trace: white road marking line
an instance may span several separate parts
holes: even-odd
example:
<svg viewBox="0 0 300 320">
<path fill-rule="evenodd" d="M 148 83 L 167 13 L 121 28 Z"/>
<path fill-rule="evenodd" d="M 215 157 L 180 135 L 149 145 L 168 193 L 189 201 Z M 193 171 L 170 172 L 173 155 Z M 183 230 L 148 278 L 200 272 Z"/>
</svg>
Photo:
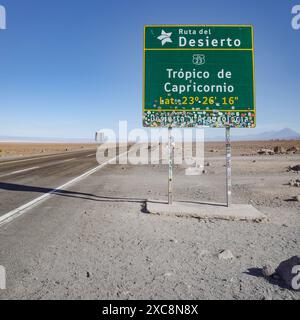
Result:
<svg viewBox="0 0 300 320">
<path fill-rule="evenodd" d="M 87 155 L 86 157 L 96 156 L 96 154 L 89 154 L 91 155 Z"/>
<path fill-rule="evenodd" d="M 33 167 L 21 170 L 14 171 L 0 176 L 0 178 L 12 175 L 21 173 L 37 169 L 41 168 L 37 166 L 38 167 Z"/>
<path fill-rule="evenodd" d="M 114 162 L 117 158 L 122 156 L 123 155 L 127 154 L 127 151 L 105 162 L 90 170 L 79 176 L 60 186 L 29 202 L 5 214 L 0 217 L 0 227 L 10 222 L 25 213 L 30 209 L 39 204 L 44 200 L 57 191 L 62 190 L 60 189 L 65 189 L 85 178 L 96 172 L 112 162 Z"/>
</svg>

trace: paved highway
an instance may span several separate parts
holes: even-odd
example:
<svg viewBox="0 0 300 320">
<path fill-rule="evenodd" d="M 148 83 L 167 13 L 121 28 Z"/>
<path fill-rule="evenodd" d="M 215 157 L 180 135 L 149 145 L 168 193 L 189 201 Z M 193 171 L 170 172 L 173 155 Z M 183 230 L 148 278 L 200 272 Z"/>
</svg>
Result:
<svg viewBox="0 0 300 320">
<path fill-rule="evenodd" d="M 58 154 L 30 157 L 6 161 L 6 160 L 0 161 L 0 218 L 5 214 L 42 195 L 50 192 L 60 186 L 77 177 L 98 165 L 96 158 L 96 152 L 94 148 L 89 150 L 79 151 Z"/>
</svg>

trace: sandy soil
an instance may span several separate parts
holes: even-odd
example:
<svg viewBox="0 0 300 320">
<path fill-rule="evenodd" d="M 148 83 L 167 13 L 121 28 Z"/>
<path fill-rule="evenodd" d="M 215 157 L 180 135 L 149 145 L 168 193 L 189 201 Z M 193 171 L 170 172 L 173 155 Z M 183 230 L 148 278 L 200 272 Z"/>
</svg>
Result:
<svg viewBox="0 0 300 320">
<path fill-rule="evenodd" d="M 13 157 L 17 156 L 17 157 L 37 155 L 42 154 L 49 154 L 58 153 L 88 149 L 92 149 L 97 146 L 93 144 L 67 143 L 18 143 L 4 142 L 0 142 L 0 158 L 9 157 Z"/>
<path fill-rule="evenodd" d="M 300 149 L 300 140 L 288 140 L 284 141 L 232 141 L 232 155 L 257 155 L 257 151 L 260 149 L 269 149 L 273 150 L 277 145 L 286 149 L 293 147 L 293 146 Z M 205 142 L 205 152 L 212 152 L 212 150 L 216 151 L 220 153 L 225 153 L 225 147 L 224 142 Z"/>
<path fill-rule="evenodd" d="M 8 157 L 21 156 L 29 156 L 43 154 L 48 154 L 65 152 L 78 150 L 83 149 L 91 149 L 96 147 L 96 144 L 65 143 L 22 143 L 0 142 L 0 158 Z M 300 140 L 294 140 L 290 141 L 258 141 L 236 142 L 232 142 L 232 155 L 256 155 L 258 150 L 262 148 L 268 149 L 272 149 L 276 146 L 281 146 L 287 149 L 293 146 L 300 148 Z M 225 152 L 225 146 L 223 142 L 205 142 L 205 152 L 224 154 Z"/>
<path fill-rule="evenodd" d="M 203 220 L 154 215 L 146 213 L 144 208 L 145 198 L 166 200 L 167 186 L 167 167 L 163 165 L 110 165 L 69 190 L 74 193 L 67 196 L 57 195 L 1 230 L 0 240 L 5 239 L 1 246 L 1 255 L 10 273 L 9 290 L 3 293 L 3 298 L 40 299 L 257 299 L 300 299 L 300 293 L 289 289 L 282 281 L 264 278 L 261 271 L 262 265 L 269 264 L 275 268 L 282 261 L 294 255 L 299 255 L 300 243 L 300 202 L 294 201 L 293 197 L 300 193 L 300 188 L 287 185 L 290 179 L 298 178 L 299 174 L 287 171 L 288 166 L 300 164 L 300 154 L 289 155 L 233 157 L 233 203 L 249 203 L 268 216 L 268 220 L 260 223 L 239 221 Z M 175 200 L 212 201 L 225 202 L 225 175 L 224 160 L 219 157 L 219 152 L 209 153 L 207 172 L 200 176 L 185 176 L 183 167 L 177 166 L 174 177 Z M 235 257 L 231 260 L 219 260 L 218 253 L 225 249 L 230 250 Z M 241 153 L 246 149 L 243 142 L 240 146 Z M 256 145 L 262 148 L 263 142 Z M 253 148 L 251 144 L 246 151 Z"/>
</svg>

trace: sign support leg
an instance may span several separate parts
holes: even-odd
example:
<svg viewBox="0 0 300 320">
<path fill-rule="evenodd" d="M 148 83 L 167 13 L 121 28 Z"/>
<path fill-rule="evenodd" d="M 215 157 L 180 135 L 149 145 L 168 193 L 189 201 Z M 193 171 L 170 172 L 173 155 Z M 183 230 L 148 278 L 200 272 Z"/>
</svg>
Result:
<svg viewBox="0 0 300 320">
<path fill-rule="evenodd" d="M 226 198 L 227 206 L 228 208 L 231 204 L 231 146 L 230 131 L 230 127 L 226 127 L 226 151 Z"/>
<path fill-rule="evenodd" d="M 173 175 L 174 151 L 174 147 L 172 142 L 172 128 L 168 128 L 168 151 L 169 155 L 168 159 L 169 164 L 168 185 L 168 203 L 170 206 L 173 202 L 173 191 L 172 189 Z"/>
</svg>

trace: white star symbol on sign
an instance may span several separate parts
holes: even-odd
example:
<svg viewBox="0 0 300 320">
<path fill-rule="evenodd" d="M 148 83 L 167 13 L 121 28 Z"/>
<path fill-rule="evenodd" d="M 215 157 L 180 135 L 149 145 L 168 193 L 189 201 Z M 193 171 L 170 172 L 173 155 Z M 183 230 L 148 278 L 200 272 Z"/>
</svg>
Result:
<svg viewBox="0 0 300 320">
<path fill-rule="evenodd" d="M 172 43 L 171 37 L 172 33 L 173 32 L 167 33 L 163 30 L 162 29 L 161 34 L 159 37 L 156 38 L 159 39 L 161 42 L 163 47 L 164 45 L 164 44 L 168 42 L 171 43 Z"/>
</svg>

